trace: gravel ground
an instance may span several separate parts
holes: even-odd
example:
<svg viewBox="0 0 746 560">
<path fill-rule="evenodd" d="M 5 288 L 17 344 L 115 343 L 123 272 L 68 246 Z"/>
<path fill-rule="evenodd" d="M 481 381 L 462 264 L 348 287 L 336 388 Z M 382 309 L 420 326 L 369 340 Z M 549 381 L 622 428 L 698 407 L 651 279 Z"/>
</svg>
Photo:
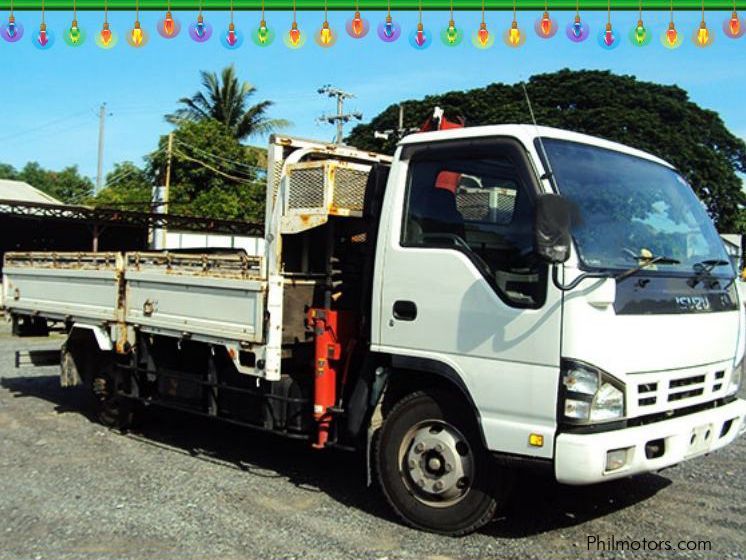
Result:
<svg viewBox="0 0 746 560">
<path fill-rule="evenodd" d="M 299 445 L 206 420 L 165 412 L 150 412 L 141 429 L 125 435 L 96 425 L 87 417 L 85 392 L 60 388 L 56 368 L 14 369 L 14 350 L 22 347 L 49 348 L 55 344 L 51 339 L 12 339 L 5 325 L 0 330 L 0 559 L 43 558 L 324 558 L 406 559 L 493 558 L 744 558 L 746 554 L 746 437 L 720 452 L 663 472 L 586 488 L 563 487 L 542 476 L 523 474 L 516 480 L 517 491 L 505 514 L 474 535 L 456 540 L 411 530 L 398 523 L 376 490 L 365 487 L 362 465 L 355 456 L 341 452 L 316 453 Z M 588 537 L 638 540 L 710 540 L 710 551 L 650 553 L 588 551 Z"/>
</svg>

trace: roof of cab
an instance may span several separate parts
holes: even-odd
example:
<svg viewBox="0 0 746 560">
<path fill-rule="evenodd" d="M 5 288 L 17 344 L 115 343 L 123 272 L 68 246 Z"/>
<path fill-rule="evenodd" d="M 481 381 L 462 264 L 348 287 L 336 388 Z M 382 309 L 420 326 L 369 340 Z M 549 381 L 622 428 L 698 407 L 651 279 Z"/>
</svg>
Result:
<svg viewBox="0 0 746 560">
<path fill-rule="evenodd" d="M 411 134 L 403 138 L 398 144 L 403 145 L 411 145 L 420 143 L 472 138 L 479 138 L 493 136 L 510 136 L 518 138 L 530 144 L 536 137 L 551 138 L 592 145 L 598 147 L 616 151 L 649 160 L 671 168 L 675 168 L 671 164 L 649 153 L 618 143 L 592 136 L 561 129 L 523 124 L 502 124 L 473 127 L 469 127 Z"/>
</svg>

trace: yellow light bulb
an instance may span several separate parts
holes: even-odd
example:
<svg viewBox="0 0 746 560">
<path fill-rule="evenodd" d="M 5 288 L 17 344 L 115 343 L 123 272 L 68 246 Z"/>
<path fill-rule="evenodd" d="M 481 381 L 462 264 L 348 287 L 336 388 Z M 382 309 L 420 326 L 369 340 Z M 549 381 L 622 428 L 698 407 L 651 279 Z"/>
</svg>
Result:
<svg viewBox="0 0 746 560">
<path fill-rule="evenodd" d="M 509 41 L 511 45 L 516 46 L 520 45 L 521 39 L 521 33 L 518 27 L 517 21 L 514 20 L 509 31 Z"/>
<path fill-rule="evenodd" d="M 324 21 L 322 28 L 320 32 L 320 40 L 323 45 L 329 45 L 332 39 L 332 34 L 329 25 L 328 21 Z"/>
<path fill-rule="evenodd" d="M 710 37 L 709 31 L 704 21 L 702 21 L 699 28 L 697 32 L 697 36 L 696 36 L 698 44 L 703 47 L 708 45 Z"/>
<path fill-rule="evenodd" d="M 136 20 L 133 28 L 131 32 L 131 39 L 134 46 L 138 47 L 142 45 L 143 41 L 143 32 L 139 20 Z"/>
</svg>

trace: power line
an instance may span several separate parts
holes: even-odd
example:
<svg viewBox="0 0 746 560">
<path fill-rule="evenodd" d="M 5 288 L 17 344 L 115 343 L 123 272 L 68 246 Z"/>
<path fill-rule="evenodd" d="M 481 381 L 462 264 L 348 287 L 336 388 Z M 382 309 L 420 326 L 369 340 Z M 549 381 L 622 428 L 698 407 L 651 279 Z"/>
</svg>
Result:
<svg viewBox="0 0 746 560">
<path fill-rule="evenodd" d="M 86 114 L 88 110 L 83 111 L 50 121 L 41 125 L 12 134 L 4 137 L 0 137 L 0 142 L 8 140 L 14 140 L 21 136 L 42 130 L 49 127 L 59 124 Z"/>
<path fill-rule="evenodd" d="M 174 154 L 182 158 L 197 164 L 216 173 L 220 175 L 236 182 L 247 184 L 253 183 L 253 181 L 231 175 L 220 170 L 203 161 L 193 158 L 185 154 L 178 149 L 174 149 Z"/>
<path fill-rule="evenodd" d="M 238 161 L 222 157 L 177 139 L 174 141 L 180 145 L 188 148 L 196 152 L 201 154 L 205 157 L 226 162 L 236 166 L 258 171 L 266 172 L 266 168 L 243 163 Z"/>
</svg>

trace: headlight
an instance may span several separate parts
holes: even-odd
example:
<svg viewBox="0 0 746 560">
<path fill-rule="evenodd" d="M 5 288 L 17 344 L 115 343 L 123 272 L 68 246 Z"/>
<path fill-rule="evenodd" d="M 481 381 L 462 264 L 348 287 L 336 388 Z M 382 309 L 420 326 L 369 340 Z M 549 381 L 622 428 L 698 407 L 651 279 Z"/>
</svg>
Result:
<svg viewBox="0 0 746 560">
<path fill-rule="evenodd" d="M 562 386 L 561 395 L 562 401 L 561 405 L 562 419 L 569 423 L 582 424 L 623 419 L 625 415 L 624 384 L 607 373 L 592 366 L 571 360 L 562 360 L 561 377 Z"/>
<path fill-rule="evenodd" d="M 727 394 L 734 394 L 738 392 L 740 388 L 742 382 L 743 374 L 743 360 L 738 364 L 736 365 L 732 371 L 728 388 Z"/>
</svg>

